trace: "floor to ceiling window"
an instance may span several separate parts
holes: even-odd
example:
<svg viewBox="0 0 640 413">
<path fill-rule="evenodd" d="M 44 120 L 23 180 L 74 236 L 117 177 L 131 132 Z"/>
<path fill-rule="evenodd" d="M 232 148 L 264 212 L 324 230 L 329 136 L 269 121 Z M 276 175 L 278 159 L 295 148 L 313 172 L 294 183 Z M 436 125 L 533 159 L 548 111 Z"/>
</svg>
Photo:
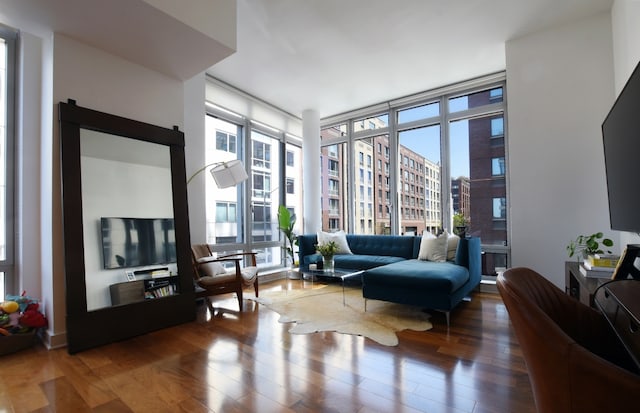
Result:
<svg viewBox="0 0 640 413">
<path fill-rule="evenodd" d="M 206 239 L 216 253 L 220 254 L 248 250 L 257 252 L 258 267 L 273 268 L 291 264 L 283 253 L 283 235 L 278 227 L 278 209 L 282 204 L 297 216 L 302 217 L 302 155 L 301 146 L 290 142 L 286 134 L 238 115 L 212 110 L 206 117 L 206 164 L 240 158 L 244 162 L 249 179 L 236 187 L 219 189 L 213 180 L 206 180 Z M 302 218 L 293 230 L 301 234 Z"/>
<path fill-rule="evenodd" d="M 480 236 L 483 246 L 483 273 L 495 274 L 497 269 L 508 266 L 508 207 L 505 128 L 504 75 L 470 84 L 467 89 L 462 85 L 455 85 L 432 94 L 424 93 L 419 97 L 402 99 L 388 104 L 388 111 L 371 113 L 363 116 L 365 109 L 357 110 L 358 116 L 343 115 L 337 124 L 325 119 L 321 132 L 323 230 L 330 231 L 340 229 L 359 234 L 422 234 L 426 231 L 437 233 L 444 230 Z"/>
<path fill-rule="evenodd" d="M 0 300 L 4 299 L 5 293 L 18 293 L 15 289 L 16 283 L 14 279 L 13 240 L 13 175 L 13 157 L 14 127 L 13 123 L 15 67 L 16 63 L 15 50 L 17 35 L 15 31 L 0 27 Z"/>
<path fill-rule="evenodd" d="M 213 245 L 230 244 L 245 244 L 246 236 L 243 223 L 245 214 L 244 203 L 244 193 L 243 188 L 246 183 L 222 189 L 218 188 L 213 179 L 205 179 L 206 201 L 206 242 Z M 236 159 L 244 160 L 243 126 L 212 116 L 206 116 L 205 128 L 206 132 L 205 151 L 205 164 Z"/>
</svg>

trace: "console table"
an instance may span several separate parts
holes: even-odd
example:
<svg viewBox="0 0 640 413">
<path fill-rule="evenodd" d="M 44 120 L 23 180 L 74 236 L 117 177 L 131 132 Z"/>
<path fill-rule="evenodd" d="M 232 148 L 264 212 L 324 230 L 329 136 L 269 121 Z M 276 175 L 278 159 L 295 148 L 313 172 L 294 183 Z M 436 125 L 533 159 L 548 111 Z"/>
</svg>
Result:
<svg viewBox="0 0 640 413">
<path fill-rule="evenodd" d="M 178 288 L 178 277 L 174 275 L 168 277 L 146 278 L 134 281 L 123 282 L 110 285 L 110 293 L 112 305 L 119 305 L 128 304 L 152 298 L 158 298 L 175 294 Z"/>
<path fill-rule="evenodd" d="M 599 286 L 608 281 L 608 279 L 600 278 L 589 278 L 584 276 L 580 271 L 580 264 L 575 261 L 567 261 L 565 264 L 565 292 L 569 295 L 575 298 L 584 304 L 589 306 L 594 307 L 594 294 Z"/>
</svg>

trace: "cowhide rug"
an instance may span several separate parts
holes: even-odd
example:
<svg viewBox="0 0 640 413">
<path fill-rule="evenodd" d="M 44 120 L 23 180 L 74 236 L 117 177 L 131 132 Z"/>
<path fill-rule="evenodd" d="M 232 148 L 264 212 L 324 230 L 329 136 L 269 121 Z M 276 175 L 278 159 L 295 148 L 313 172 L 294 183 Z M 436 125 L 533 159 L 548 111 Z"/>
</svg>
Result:
<svg viewBox="0 0 640 413">
<path fill-rule="evenodd" d="M 374 300 L 367 300 L 367 312 L 363 311 L 365 302 L 360 288 L 345 288 L 345 305 L 343 305 L 343 291 L 340 285 L 329 284 L 312 288 L 276 291 L 266 291 L 258 298 L 250 296 L 246 297 L 266 306 L 280 315 L 279 323 L 294 323 L 288 331 L 293 334 L 306 334 L 324 331 L 330 331 L 367 337 L 383 345 L 394 346 L 399 343 L 395 332 L 407 329 L 422 331 L 430 330 L 432 326 L 429 320 L 430 315 L 424 312 L 420 308 Z"/>
</svg>

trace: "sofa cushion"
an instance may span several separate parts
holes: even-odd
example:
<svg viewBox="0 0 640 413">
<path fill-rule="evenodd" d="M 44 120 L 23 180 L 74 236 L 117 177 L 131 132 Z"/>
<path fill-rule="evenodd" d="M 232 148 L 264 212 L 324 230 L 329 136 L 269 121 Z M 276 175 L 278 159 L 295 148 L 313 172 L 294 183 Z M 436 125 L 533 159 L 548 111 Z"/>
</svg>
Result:
<svg viewBox="0 0 640 413">
<path fill-rule="evenodd" d="M 469 273 L 467 268 L 457 265 L 451 262 L 435 262 L 413 259 L 401 261 L 380 267 L 369 269 L 363 274 L 363 284 L 370 282 L 378 285 L 382 285 L 386 284 L 401 288 L 405 287 L 419 289 L 423 289 L 427 291 L 439 291 L 445 293 L 451 293 L 457 290 L 465 284 L 469 279 Z"/>
<path fill-rule="evenodd" d="M 456 256 L 456 253 L 458 245 L 460 238 L 458 235 L 454 234 L 448 234 L 447 241 L 447 261 L 454 261 Z"/>
<path fill-rule="evenodd" d="M 422 237 L 418 259 L 423 260 L 427 260 L 437 262 L 443 262 L 447 260 L 447 234 L 445 231 L 437 237 L 429 232 L 425 232 Z"/>
<path fill-rule="evenodd" d="M 363 255 L 351 254 L 353 255 L 338 255 L 334 256 L 334 263 L 336 268 L 343 269 L 348 269 L 363 270 L 377 267 L 393 263 L 404 260 L 404 258 L 392 256 L 385 256 Z"/>
</svg>

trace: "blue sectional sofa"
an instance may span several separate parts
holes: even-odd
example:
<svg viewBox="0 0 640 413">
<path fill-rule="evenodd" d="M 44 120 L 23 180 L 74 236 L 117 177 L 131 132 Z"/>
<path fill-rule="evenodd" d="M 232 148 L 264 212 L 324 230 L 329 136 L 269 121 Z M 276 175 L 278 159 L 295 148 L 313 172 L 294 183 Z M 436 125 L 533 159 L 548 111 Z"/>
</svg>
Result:
<svg viewBox="0 0 640 413">
<path fill-rule="evenodd" d="M 343 269 L 365 270 L 362 277 L 363 283 L 363 298 L 374 299 L 422 307 L 428 309 L 443 311 L 449 324 L 451 310 L 479 285 L 481 278 L 481 254 L 480 239 L 476 237 L 459 239 L 454 261 L 436 262 L 417 259 L 422 236 L 356 235 L 348 234 L 346 239 L 352 254 L 339 254 L 334 256 L 335 267 Z M 321 261 L 322 257 L 316 252 L 317 236 L 313 235 L 302 235 L 298 237 L 300 267 L 303 271 L 308 269 L 309 264 Z"/>
</svg>

